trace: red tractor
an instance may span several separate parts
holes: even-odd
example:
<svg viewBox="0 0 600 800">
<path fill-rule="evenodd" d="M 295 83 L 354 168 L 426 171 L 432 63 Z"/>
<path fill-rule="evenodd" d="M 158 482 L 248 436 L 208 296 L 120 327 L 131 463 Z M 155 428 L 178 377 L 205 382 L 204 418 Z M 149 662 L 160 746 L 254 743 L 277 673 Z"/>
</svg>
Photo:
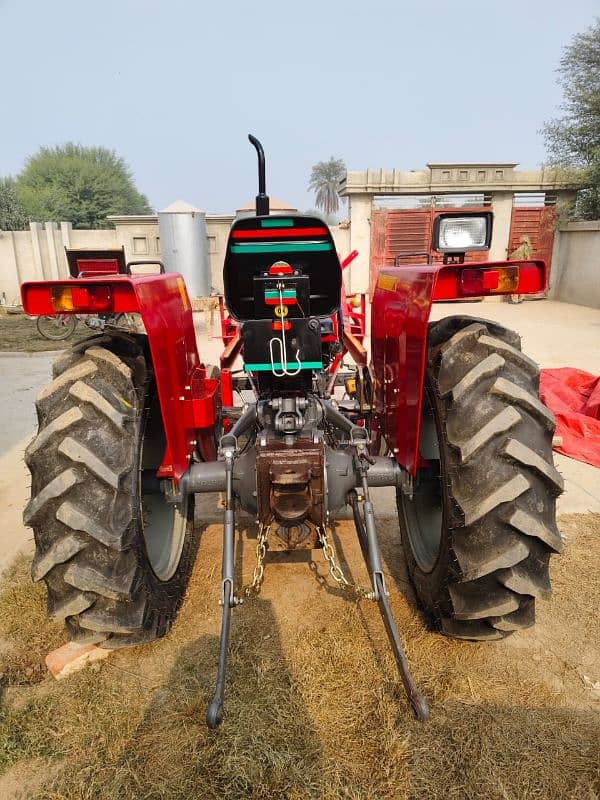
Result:
<svg viewBox="0 0 600 800">
<path fill-rule="evenodd" d="M 237 219 L 231 227 L 224 264 L 225 346 L 221 372 L 206 367 L 198 354 L 190 302 L 180 274 L 130 274 L 132 270 L 96 269 L 69 280 L 24 283 L 21 294 L 26 314 L 139 314 L 138 332 L 110 327 L 60 355 L 54 364 L 54 379 L 37 397 L 39 431 L 25 453 L 32 476 L 32 494 L 23 517 L 36 533 L 32 578 L 47 582 L 49 615 L 65 621 L 69 639 L 115 649 L 151 641 L 169 630 L 184 596 L 195 556 L 194 497 L 203 491 L 225 493 L 221 598 L 223 609 L 217 687 L 206 717 L 211 728 L 221 723 L 231 610 L 243 600 L 235 573 L 236 508 L 244 509 L 258 521 L 257 564 L 249 594 L 260 590 L 266 549 L 323 548 L 333 579 L 349 588 L 328 536 L 332 520 L 349 505 L 372 584 L 362 595 L 378 603 L 414 715 L 427 719 L 427 703 L 414 684 L 391 612 L 378 543 L 371 487 L 395 486 L 402 542 L 410 576 L 426 620 L 442 634 L 468 640 L 496 640 L 535 623 L 535 599 L 549 595 L 548 558 L 563 548 L 555 517 L 555 501 L 564 484 L 552 461 L 553 414 L 538 399 L 539 366 L 521 351 L 519 335 L 485 319 L 452 315 L 430 324 L 431 302 L 543 292 L 548 282 L 544 261 L 464 263 L 465 252 L 490 247 L 492 214 L 441 214 L 435 224 L 433 248 L 443 254 L 443 263 L 382 268 L 373 296 L 370 364 L 361 342 L 363 310 L 346 301 L 340 264 L 329 229 L 321 219 L 302 215 L 270 216 L 261 144 L 250 136 L 260 158 L 256 216 Z M 233 388 L 252 398 L 241 406 L 233 405 Z M 355 359 L 351 373 L 342 366 L 346 351 Z M 243 371 L 231 371 L 236 356 L 243 357 Z"/>
</svg>

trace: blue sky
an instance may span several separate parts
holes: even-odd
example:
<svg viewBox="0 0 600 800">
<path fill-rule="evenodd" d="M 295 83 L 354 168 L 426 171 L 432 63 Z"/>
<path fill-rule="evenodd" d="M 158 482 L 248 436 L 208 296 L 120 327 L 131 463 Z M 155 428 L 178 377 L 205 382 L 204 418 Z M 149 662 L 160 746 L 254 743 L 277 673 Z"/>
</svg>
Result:
<svg viewBox="0 0 600 800">
<path fill-rule="evenodd" d="M 0 175 L 16 173 L 37 147 L 71 141 L 112 147 L 131 165 L 138 186 L 157 209 L 181 197 L 211 212 L 231 212 L 256 194 L 255 157 L 245 135 L 251 130 L 264 142 L 268 160 L 267 191 L 305 210 L 314 204 L 306 188 L 312 164 L 333 155 L 344 159 L 349 169 L 373 167 L 420 169 L 428 161 L 513 160 L 532 168 L 544 161 L 544 143 L 538 129 L 555 114 L 562 97 L 554 75 L 564 46 L 600 14 L 600 0 L 519 0 L 485 1 L 302 0 L 298 2 L 250 1 L 63 0 L 0 0 L 0 70 L 1 80 Z"/>
</svg>

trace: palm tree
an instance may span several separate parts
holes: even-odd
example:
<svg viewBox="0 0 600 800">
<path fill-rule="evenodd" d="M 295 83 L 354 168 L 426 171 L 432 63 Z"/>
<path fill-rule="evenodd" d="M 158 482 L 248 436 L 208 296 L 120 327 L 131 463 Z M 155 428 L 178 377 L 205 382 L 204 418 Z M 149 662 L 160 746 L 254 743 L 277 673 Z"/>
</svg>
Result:
<svg viewBox="0 0 600 800">
<path fill-rule="evenodd" d="M 338 191 L 340 183 L 344 177 L 346 172 L 346 167 L 343 159 L 336 159 L 332 156 L 328 161 L 322 161 L 313 166 L 309 183 L 309 189 L 315 192 L 315 204 L 328 215 L 334 214 L 338 211 L 339 205 L 339 198 Z"/>
</svg>

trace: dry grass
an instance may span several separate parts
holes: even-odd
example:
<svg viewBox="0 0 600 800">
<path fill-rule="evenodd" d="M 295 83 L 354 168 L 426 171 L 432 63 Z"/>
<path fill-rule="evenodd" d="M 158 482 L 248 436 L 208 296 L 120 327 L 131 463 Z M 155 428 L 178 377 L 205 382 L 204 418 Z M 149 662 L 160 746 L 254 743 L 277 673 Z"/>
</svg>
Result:
<svg viewBox="0 0 600 800">
<path fill-rule="evenodd" d="M 235 611 L 224 723 L 218 734 L 207 731 L 202 720 L 215 680 L 219 614 L 217 604 L 219 526 L 210 526 L 204 535 L 189 597 L 170 636 L 150 646 L 116 654 L 108 661 L 58 684 L 47 679 L 33 686 L 14 685 L 14 681 L 39 680 L 42 657 L 60 639 L 60 631 L 43 620 L 43 592 L 28 583 L 21 564 L 0 601 L 0 635 L 14 647 L 0 655 L 8 686 L 0 717 L 0 771 L 30 766 L 33 783 L 27 796 L 49 800 L 217 798 L 339 798 L 372 800 L 422 798 L 509 800 L 596 800 L 600 797 L 599 768 L 600 705 L 581 675 L 600 681 L 600 637 L 598 627 L 600 518 L 589 515 L 562 518 L 569 539 L 566 554 L 553 565 L 555 596 L 540 605 L 538 627 L 498 644 L 482 645 L 454 642 L 426 631 L 406 592 L 393 521 L 380 520 L 396 617 L 404 634 L 414 671 L 431 704 L 432 720 L 424 726 L 413 720 L 405 705 L 376 607 L 367 603 L 356 605 L 338 595 L 327 582 L 316 580 L 306 564 L 283 559 L 268 566 L 262 597 Z M 349 564 L 359 565 L 359 555 L 345 523 L 338 532 Z M 244 548 L 244 575 L 251 573 L 251 541 Z M 40 762 L 49 773 L 39 788 Z M 319 556 L 317 572 L 327 574 Z"/>
<path fill-rule="evenodd" d="M 58 341 L 51 341 L 42 337 L 37 330 L 35 319 L 22 315 L 14 315 L 0 314 L 0 351 L 39 352 L 61 350 L 90 335 L 91 331 L 83 324 L 79 323 L 72 336 L 66 340 Z"/>
</svg>

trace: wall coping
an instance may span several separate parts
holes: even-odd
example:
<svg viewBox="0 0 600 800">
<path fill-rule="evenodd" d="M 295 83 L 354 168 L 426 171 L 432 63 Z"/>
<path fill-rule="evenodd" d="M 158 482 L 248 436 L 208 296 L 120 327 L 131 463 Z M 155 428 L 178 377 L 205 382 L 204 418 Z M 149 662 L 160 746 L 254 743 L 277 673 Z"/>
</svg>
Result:
<svg viewBox="0 0 600 800">
<path fill-rule="evenodd" d="M 592 231 L 600 231 L 600 220 L 589 220 L 587 221 L 581 221 L 571 222 L 560 225 L 559 230 L 561 232 Z"/>
<path fill-rule="evenodd" d="M 365 171 L 348 171 L 340 184 L 339 195 L 345 196 L 361 194 L 366 195 L 402 195 L 507 192 L 575 191 L 572 178 L 567 179 L 559 170 L 548 166 L 537 170 L 516 170 L 512 162 L 499 162 L 497 163 L 451 163 L 445 164 L 429 163 L 425 170 L 402 171 L 398 169 L 370 168 Z M 485 177 L 482 181 L 478 176 L 479 167 L 485 172 Z M 441 174 L 442 168 L 450 173 L 446 179 Z M 461 177 L 463 171 L 467 173 L 465 177 Z"/>
<path fill-rule="evenodd" d="M 158 224 L 158 214 L 152 215 L 111 215 L 106 218 L 116 225 L 124 225 L 141 224 L 154 225 Z M 205 214 L 206 220 L 216 222 L 231 222 L 235 219 L 235 215 L 231 214 Z"/>
</svg>

